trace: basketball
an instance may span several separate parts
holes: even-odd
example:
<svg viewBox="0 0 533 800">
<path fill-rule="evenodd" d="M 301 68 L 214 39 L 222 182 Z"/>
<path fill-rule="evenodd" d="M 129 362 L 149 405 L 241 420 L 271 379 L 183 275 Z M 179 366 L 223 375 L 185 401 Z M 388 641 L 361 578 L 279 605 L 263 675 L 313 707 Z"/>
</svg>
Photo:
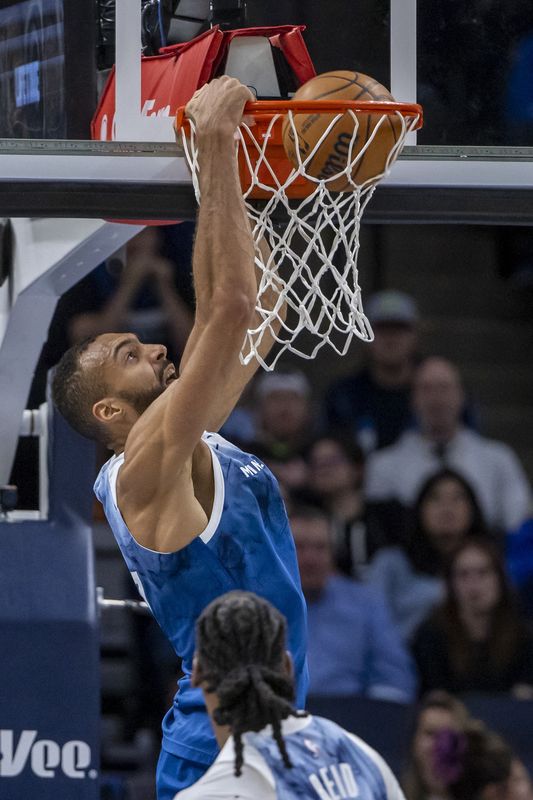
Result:
<svg viewBox="0 0 533 800">
<path fill-rule="evenodd" d="M 360 72 L 346 71 L 332 71 L 314 77 L 299 88 L 292 99 L 296 101 L 324 100 L 395 101 L 389 91 L 374 79 Z M 350 114 L 345 113 L 337 122 L 318 148 L 316 153 L 305 167 L 307 173 L 313 177 L 322 179 L 330 177 L 346 168 L 349 146 L 356 124 Z M 381 124 L 368 148 L 354 166 L 351 177 L 358 186 L 383 172 L 390 152 L 401 132 L 402 120 L 396 116 L 387 115 Z M 288 116 L 284 122 L 282 131 L 284 148 L 291 162 L 298 168 L 298 149 L 301 160 L 305 159 L 316 145 L 333 119 L 333 114 L 294 114 L 294 123 L 297 134 L 298 144 Z M 357 113 L 359 127 L 352 151 L 352 159 L 362 150 L 381 118 L 381 113 L 362 113 Z M 350 191 L 353 187 L 344 174 L 336 180 L 328 182 L 328 188 L 336 192 Z"/>
</svg>

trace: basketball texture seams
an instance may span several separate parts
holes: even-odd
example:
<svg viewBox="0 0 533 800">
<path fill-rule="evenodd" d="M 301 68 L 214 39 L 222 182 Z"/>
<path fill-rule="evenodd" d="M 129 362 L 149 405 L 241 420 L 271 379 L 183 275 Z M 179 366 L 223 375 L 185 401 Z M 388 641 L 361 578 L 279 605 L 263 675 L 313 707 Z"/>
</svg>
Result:
<svg viewBox="0 0 533 800">
<path fill-rule="evenodd" d="M 332 71 L 315 77 L 298 89 L 292 100 L 346 100 L 394 102 L 392 95 L 376 80 L 360 72 L 342 71 Z M 320 179 L 329 178 L 346 169 L 349 150 L 354 131 L 354 119 L 347 113 L 340 117 L 305 167 L 307 174 Z M 384 172 L 388 156 L 401 131 L 402 121 L 396 116 L 388 115 L 380 125 L 367 149 L 356 162 L 351 173 L 351 180 L 360 185 Z M 297 135 L 298 145 L 289 121 L 285 120 L 283 127 L 284 146 L 288 157 L 294 165 L 298 167 L 298 150 L 302 161 L 308 156 L 333 120 L 334 114 L 294 114 L 294 123 Z M 382 117 L 381 113 L 363 113 L 357 114 L 359 126 L 352 148 L 352 159 L 363 149 Z M 353 188 L 346 174 L 340 174 L 339 178 L 328 182 L 328 187 L 334 191 L 348 191 Z"/>
</svg>

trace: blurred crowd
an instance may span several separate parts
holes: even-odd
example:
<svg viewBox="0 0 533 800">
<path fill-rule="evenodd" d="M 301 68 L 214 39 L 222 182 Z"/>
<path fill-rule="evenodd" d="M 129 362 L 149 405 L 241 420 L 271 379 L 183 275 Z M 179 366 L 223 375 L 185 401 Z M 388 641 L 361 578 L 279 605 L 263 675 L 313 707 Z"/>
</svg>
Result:
<svg viewBox="0 0 533 800">
<path fill-rule="evenodd" d="M 309 613 L 309 651 L 312 693 L 356 694 L 407 701 L 428 690 L 508 692 L 516 697 L 533 698 L 533 636 L 529 629 L 531 568 L 531 487 L 517 456 L 507 444 L 486 438 L 476 427 L 475 400 L 467 399 L 458 368 L 452 362 L 436 356 L 419 357 L 418 337 L 419 318 L 414 299 L 398 291 L 383 291 L 372 296 L 365 306 L 376 337 L 365 349 L 367 362 L 361 370 L 331 384 L 323 397 L 316 398 L 305 375 L 298 366 L 258 375 L 252 397 L 228 422 L 223 432 L 262 459 L 273 470 L 283 488 L 291 521 Z M 520 574 L 512 567 L 517 547 L 522 550 Z"/>
<path fill-rule="evenodd" d="M 503 693 L 518 699 L 533 700 L 533 515 L 531 486 L 516 454 L 506 443 L 487 438 L 478 425 L 475 396 L 467 396 L 458 366 L 436 355 L 420 356 L 420 316 L 414 299 L 400 291 L 386 290 L 369 297 L 364 304 L 376 338 L 364 348 L 364 366 L 335 380 L 318 397 L 301 362 L 284 363 L 272 373 L 260 371 L 220 433 L 270 466 L 280 483 L 289 514 L 308 610 L 310 694 L 358 696 L 409 704 L 423 697 L 405 786 L 408 800 L 451 800 L 425 759 L 439 728 L 468 731 L 468 713 L 455 696 L 472 692 Z M 176 279 L 176 269 L 165 253 L 163 234 L 150 227 L 132 241 L 118 269 L 105 265 L 91 277 L 90 298 L 106 284 L 100 303 L 65 315 L 68 344 L 108 329 L 135 331 L 143 341 L 163 341 L 177 363 L 192 325 L 192 306 Z M 151 630 L 141 634 L 144 667 L 154 688 L 158 671 L 165 687 L 163 663 L 173 661 Z M 512 767 L 518 789 L 507 800 L 532 800 L 533 795 L 522 765 L 515 760 Z"/>
</svg>

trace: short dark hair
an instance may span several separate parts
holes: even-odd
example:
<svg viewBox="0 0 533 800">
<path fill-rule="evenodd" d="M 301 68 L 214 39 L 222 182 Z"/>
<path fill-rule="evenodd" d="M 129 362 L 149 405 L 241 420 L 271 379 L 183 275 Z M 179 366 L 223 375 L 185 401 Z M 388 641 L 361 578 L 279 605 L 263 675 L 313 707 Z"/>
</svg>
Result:
<svg viewBox="0 0 533 800">
<path fill-rule="evenodd" d="M 243 749 L 242 734 L 248 731 L 259 731 L 270 724 L 285 766 L 292 767 L 281 732 L 281 721 L 289 716 L 300 716 L 292 704 L 294 697 L 294 682 L 283 667 L 286 642 L 286 621 L 282 614 L 267 601 L 250 592 L 232 591 L 214 600 L 201 614 L 196 624 L 196 651 L 200 681 L 206 682 L 208 692 L 216 692 L 219 704 L 213 715 L 219 725 L 229 726 L 235 742 L 235 775 L 240 776 L 243 763 Z"/>
<path fill-rule="evenodd" d="M 52 384 L 52 397 L 54 404 L 73 429 L 82 435 L 92 440 L 107 441 L 103 428 L 94 417 L 92 413 L 92 405 L 107 394 L 107 388 L 95 369 L 84 369 L 81 364 L 81 356 L 98 337 L 92 336 L 73 346 L 66 351 L 54 369 Z"/>
</svg>

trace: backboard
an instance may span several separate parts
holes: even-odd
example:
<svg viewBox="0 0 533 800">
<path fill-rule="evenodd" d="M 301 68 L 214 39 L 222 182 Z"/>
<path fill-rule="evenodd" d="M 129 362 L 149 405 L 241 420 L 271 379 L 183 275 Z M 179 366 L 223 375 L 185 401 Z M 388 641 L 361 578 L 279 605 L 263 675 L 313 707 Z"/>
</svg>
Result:
<svg viewBox="0 0 533 800">
<path fill-rule="evenodd" d="M 533 220 L 528 190 L 533 184 L 533 99 L 530 79 L 533 43 L 525 0 L 514 0 L 505 4 L 476 0 L 458 4 L 439 3 L 428 0 L 333 1 L 327 4 L 281 0 L 274 5 L 263 0 L 247 0 L 246 25 L 280 24 L 290 22 L 307 24 L 305 39 L 318 73 L 336 68 L 356 69 L 378 78 L 401 102 L 421 102 L 425 109 L 425 126 L 420 132 L 411 134 L 402 157 L 376 194 L 366 221 L 455 218 L 464 221 L 506 220 L 523 224 Z M 194 201 L 189 175 L 169 136 L 168 123 L 140 107 L 140 29 L 141 3 L 134 7 L 128 0 L 116 0 L 117 115 L 124 121 L 117 128 L 117 141 L 108 143 L 76 139 L 42 138 L 49 135 L 37 126 L 38 137 L 11 136 L 0 141 L 0 211 L 2 215 L 105 216 L 124 218 L 182 218 L 194 215 Z M 33 22 L 32 39 L 42 43 L 12 65 L 4 63 L 3 71 L 18 87 L 18 100 L 27 110 L 39 95 L 40 106 L 55 102 L 38 80 L 37 57 L 50 37 L 62 30 L 66 51 L 69 34 L 61 0 L 34 0 L 51 22 L 42 32 Z M 205 0 L 189 0 L 176 5 L 184 20 L 207 15 Z M 1 0 L 0 14 L 30 4 Z M 90 70 L 89 60 L 79 66 L 80 72 Z M 101 71 L 95 78 L 101 88 L 103 77 Z"/>
</svg>

